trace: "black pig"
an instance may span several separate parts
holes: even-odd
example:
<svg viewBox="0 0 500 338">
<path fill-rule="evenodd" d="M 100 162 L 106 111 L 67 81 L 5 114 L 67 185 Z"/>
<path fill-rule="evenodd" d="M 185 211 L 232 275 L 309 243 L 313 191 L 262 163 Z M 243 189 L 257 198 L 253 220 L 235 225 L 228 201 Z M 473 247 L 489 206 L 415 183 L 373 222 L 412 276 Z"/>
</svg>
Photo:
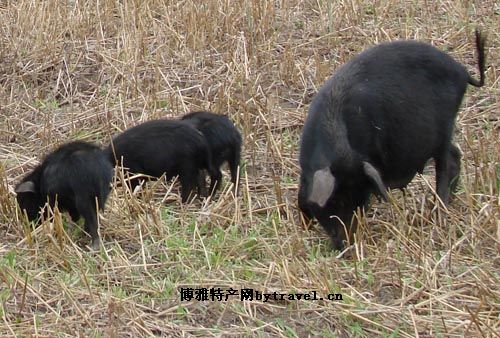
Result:
<svg viewBox="0 0 500 338">
<path fill-rule="evenodd" d="M 206 140 L 202 133 L 190 125 L 181 121 L 173 120 L 152 120 L 130 128 L 115 137 L 105 151 L 112 163 L 122 164 L 129 172 L 144 174 L 155 177 L 159 177 L 165 174 L 168 179 L 179 174 L 182 201 L 186 202 L 197 186 L 199 195 L 204 195 L 206 188 L 199 175 L 201 170 L 207 170 L 211 176 L 216 174 L 212 164 L 212 156 Z M 139 179 L 134 179 L 130 182 L 132 189 L 139 183 Z"/>
<path fill-rule="evenodd" d="M 301 137 L 300 158 L 301 175 L 298 197 L 299 208 L 310 218 L 315 217 L 331 237 L 335 248 L 342 248 L 344 239 L 351 237 L 356 227 L 353 221 L 353 213 L 358 207 L 367 209 L 370 196 L 373 192 L 387 200 L 387 188 L 404 188 L 417 173 L 421 173 L 427 161 L 432 157 L 435 161 L 437 193 L 444 204 L 448 203 L 450 189 L 455 188 L 460 169 L 460 153 L 457 147 L 451 143 L 455 118 L 468 84 L 478 87 L 484 85 L 485 54 L 484 50 L 485 38 L 476 30 L 476 43 L 480 81 L 473 79 L 462 65 L 443 52 L 428 44 L 415 41 L 399 41 L 380 44 L 366 50 L 338 69 L 319 91 L 311 103 Z M 347 237 L 342 222 L 351 235 Z"/>
<path fill-rule="evenodd" d="M 228 162 L 231 175 L 231 181 L 235 187 L 238 179 L 238 166 L 240 162 L 240 158 L 242 139 L 239 132 L 228 117 L 210 112 L 204 111 L 188 113 L 182 117 L 182 121 L 189 123 L 202 132 L 206 139 L 212 154 L 212 159 L 216 175 L 211 177 L 210 192 L 215 192 L 220 186 L 222 178 L 222 174 L 220 168 L 224 162 Z"/>
<path fill-rule="evenodd" d="M 112 167 L 105 155 L 99 147 L 82 141 L 75 141 L 61 146 L 47 156 L 39 166 L 21 180 L 16 187 L 17 200 L 21 210 L 25 210 L 29 220 L 34 221 L 39 218 L 40 211 L 47 201 L 51 207 L 55 206 L 56 200 L 60 211 L 68 211 L 73 221 L 77 221 L 82 216 L 85 221 L 85 229 L 91 236 L 93 249 L 98 250 L 100 243 L 98 232 L 96 198 L 99 209 L 103 210 L 110 190 L 110 185 L 112 178 Z"/>
</svg>

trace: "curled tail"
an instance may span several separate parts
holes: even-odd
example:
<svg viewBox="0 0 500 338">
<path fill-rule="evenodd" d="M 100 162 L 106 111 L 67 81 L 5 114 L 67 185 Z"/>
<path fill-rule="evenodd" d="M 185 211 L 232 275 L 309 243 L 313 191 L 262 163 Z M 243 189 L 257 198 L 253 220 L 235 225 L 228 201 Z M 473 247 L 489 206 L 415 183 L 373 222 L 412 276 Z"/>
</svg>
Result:
<svg viewBox="0 0 500 338">
<path fill-rule="evenodd" d="M 478 55 L 478 67 L 480 75 L 480 80 L 475 79 L 470 76 L 469 77 L 468 83 L 476 87 L 480 87 L 484 85 L 485 81 L 485 48 L 486 36 L 482 35 L 480 29 L 476 28 L 475 32 L 476 42 L 476 48 Z"/>
</svg>

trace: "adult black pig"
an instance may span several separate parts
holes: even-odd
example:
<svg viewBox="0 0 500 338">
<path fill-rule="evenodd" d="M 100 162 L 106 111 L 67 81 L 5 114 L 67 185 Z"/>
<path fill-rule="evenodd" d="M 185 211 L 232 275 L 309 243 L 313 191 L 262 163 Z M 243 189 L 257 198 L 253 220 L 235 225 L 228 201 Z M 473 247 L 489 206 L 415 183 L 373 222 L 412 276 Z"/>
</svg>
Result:
<svg viewBox="0 0 500 338">
<path fill-rule="evenodd" d="M 16 197 L 21 210 L 25 210 L 29 220 L 34 221 L 39 218 L 41 210 L 47 202 L 54 208 L 56 201 L 60 211 L 68 211 L 73 221 L 77 221 L 82 216 L 85 221 L 85 229 L 91 236 L 93 249 L 98 250 L 100 243 L 98 234 L 97 211 L 97 205 L 102 211 L 110 191 L 110 185 L 112 178 L 112 167 L 102 150 L 95 145 L 81 141 L 75 141 L 63 145 L 45 157 L 42 163 L 20 181 L 15 188 Z"/>
<path fill-rule="evenodd" d="M 404 188 L 417 173 L 422 171 L 429 158 L 435 159 L 437 190 L 438 197 L 447 205 L 450 191 L 454 189 L 460 170 L 460 151 L 451 142 L 456 115 L 468 84 L 478 87 L 484 85 L 485 55 L 484 49 L 485 39 L 476 29 L 476 43 L 480 81 L 473 79 L 468 73 L 465 67 L 440 50 L 428 44 L 415 41 L 398 41 L 380 44 L 366 50 L 338 69 L 319 91 L 312 101 L 302 133 L 299 159 L 301 171 L 298 201 L 300 209 L 310 218 L 315 217 L 331 237 L 335 248 L 340 249 L 347 238 L 343 223 L 351 236 L 355 229 L 355 224 L 351 225 L 354 211 L 358 208 L 367 208 L 370 195 L 374 193 L 387 199 L 387 188 Z"/>
</svg>

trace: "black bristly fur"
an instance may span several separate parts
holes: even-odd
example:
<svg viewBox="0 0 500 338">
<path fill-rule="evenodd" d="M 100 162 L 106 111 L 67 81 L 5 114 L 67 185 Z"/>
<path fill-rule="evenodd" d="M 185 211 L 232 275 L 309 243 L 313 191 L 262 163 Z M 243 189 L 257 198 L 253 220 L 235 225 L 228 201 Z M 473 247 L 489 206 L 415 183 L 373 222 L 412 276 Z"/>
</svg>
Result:
<svg viewBox="0 0 500 338">
<path fill-rule="evenodd" d="M 144 174 L 159 178 L 165 173 L 167 180 L 179 174 L 181 186 L 181 197 L 183 202 L 187 201 L 197 186 L 199 195 L 206 195 L 206 185 L 198 179 L 201 170 L 207 170 L 211 176 L 216 174 L 212 164 L 212 156 L 206 140 L 202 133 L 190 125 L 181 121 L 173 120 L 153 120 L 138 125 L 127 130 L 115 137 L 112 142 L 105 150 L 109 159 L 114 163 L 121 164 L 123 159 L 123 165 L 129 172 Z M 133 179 L 130 183 L 133 189 L 139 183 L 139 179 Z"/>
<path fill-rule="evenodd" d="M 61 146 L 45 157 L 42 163 L 20 181 L 16 186 L 17 200 L 21 210 L 25 210 L 30 221 L 38 220 L 40 211 L 47 201 L 52 208 L 57 203 L 59 210 L 68 212 L 75 222 L 82 216 L 85 221 L 85 230 L 92 236 L 92 247 L 96 250 L 99 246 L 96 200 L 99 209 L 103 210 L 110 190 L 110 185 L 112 178 L 112 167 L 100 148 L 94 145 L 81 141 L 75 141 Z M 24 188 L 28 182 L 32 182 L 32 188 L 29 192 Z"/>
<path fill-rule="evenodd" d="M 319 91 L 311 103 L 301 138 L 300 159 L 301 174 L 298 201 L 300 209 L 310 218 L 315 217 L 330 235 L 335 248 L 341 248 L 346 237 L 342 222 L 349 228 L 356 208 L 367 208 L 371 193 L 385 195 L 385 188 L 403 188 L 411 181 L 417 172 L 421 172 L 429 159 L 434 158 L 436 165 L 437 194 L 446 206 L 450 191 L 455 188 L 460 169 L 460 153 L 457 147 L 451 143 L 455 119 L 468 84 L 479 87 L 484 84 L 485 56 L 485 38 L 476 30 L 476 44 L 480 80 L 475 80 L 470 76 L 465 67 L 443 52 L 429 44 L 415 41 L 398 41 L 380 44 L 366 50 L 338 69 Z M 334 179 L 332 192 L 326 201 L 322 198 L 323 207 L 310 201 L 313 178 L 316 172 L 324 173 L 329 171 Z M 377 172 L 382 184 L 378 185 L 366 173 L 366 162 Z M 352 223 L 351 235 L 357 227 Z M 329 190 L 316 189 L 327 194 Z"/>
<path fill-rule="evenodd" d="M 215 176 L 211 176 L 210 192 L 214 193 L 220 186 L 222 178 L 222 173 L 220 169 L 224 162 L 228 163 L 231 175 L 231 182 L 236 186 L 238 179 L 238 167 L 240 162 L 240 158 L 242 139 L 239 132 L 228 117 L 210 112 L 203 111 L 189 113 L 183 116 L 181 120 L 189 123 L 204 134 L 212 154 L 212 159 L 214 167 Z"/>
</svg>

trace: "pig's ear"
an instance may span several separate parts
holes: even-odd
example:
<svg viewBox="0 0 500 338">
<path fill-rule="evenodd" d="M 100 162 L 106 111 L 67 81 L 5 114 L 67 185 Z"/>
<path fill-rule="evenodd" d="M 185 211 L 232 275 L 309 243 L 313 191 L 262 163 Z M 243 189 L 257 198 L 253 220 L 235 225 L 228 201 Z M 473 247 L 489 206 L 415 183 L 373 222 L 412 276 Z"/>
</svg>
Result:
<svg viewBox="0 0 500 338">
<path fill-rule="evenodd" d="M 34 193 L 35 191 L 35 185 L 33 181 L 26 181 L 21 183 L 15 188 L 15 192 L 18 193 L 25 193 L 30 192 Z"/>
<path fill-rule="evenodd" d="M 364 172 L 372 182 L 375 186 L 377 189 L 379 194 L 387 201 L 388 199 L 387 189 L 384 183 L 383 182 L 379 172 L 375 167 L 368 162 L 363 162 L 363 168 Z"/>
<path fill-rule="evenodd" d="M 318 204 L 320 207 L 324 207 L 324 206 L 334 190 L 335 180 L 334 176 L 333 176 L 329 167 L 323 168 L 325 169 L 318 170 L 314 173 L 312 185 L 311 193 L 308 199 L 309 202 Z"/>
</svg>

